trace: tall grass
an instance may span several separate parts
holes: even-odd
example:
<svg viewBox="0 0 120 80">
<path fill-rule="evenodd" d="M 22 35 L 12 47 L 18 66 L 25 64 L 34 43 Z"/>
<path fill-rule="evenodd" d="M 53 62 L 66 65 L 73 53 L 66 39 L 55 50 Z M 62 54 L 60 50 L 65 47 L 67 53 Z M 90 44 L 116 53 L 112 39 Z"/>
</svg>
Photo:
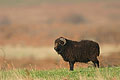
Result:
<svg viewBox="0 0 120 80">
<path fill-rule="evenodd" d="M 41 71 L 33 69 L 32 70 L 22 69 L 17 69 L 4 71 L 0 71 L 0 80 L 119 80 L 120 78 L 120 67 L 107 67 L 105 68 L 98 68 L 100 69 L 92 68 L 80 68 L 73 70 L 75 71 L 70 71 L 67 69 L 61 69 L 47 70 L 43 70 Z"/>
</svg>

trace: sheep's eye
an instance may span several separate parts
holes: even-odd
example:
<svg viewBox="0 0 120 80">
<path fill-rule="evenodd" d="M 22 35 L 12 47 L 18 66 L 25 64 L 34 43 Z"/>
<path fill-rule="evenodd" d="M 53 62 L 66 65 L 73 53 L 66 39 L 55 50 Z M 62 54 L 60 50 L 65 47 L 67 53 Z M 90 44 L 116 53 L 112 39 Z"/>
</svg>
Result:
<svg viewBox="0 0 120 80">
<path fill-rule="evenodd" d="M 58 44 L 59 45 L 61 45 L 60 41 Z"/>
<path fill-rule="evenodd" d="M 65 42 L 61 42 L 61 45 L 65 44 L 63 43 Z"/>
<path fill-rule="evenodd" d="M 60 41 L 58 44 L 61 45 Z"/>
</svg>

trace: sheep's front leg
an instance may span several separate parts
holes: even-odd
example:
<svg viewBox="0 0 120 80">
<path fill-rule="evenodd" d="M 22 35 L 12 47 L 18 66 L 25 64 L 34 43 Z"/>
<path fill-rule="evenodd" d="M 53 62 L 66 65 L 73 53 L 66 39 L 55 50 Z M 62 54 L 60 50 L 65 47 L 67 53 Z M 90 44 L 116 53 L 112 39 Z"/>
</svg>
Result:
<svg viewBox="0 0 120 80">
<path fill-rule="evenodd" d="M 71 71 L 75 70 L 74 69 L 74 63 L 76 62 L 69 62 L 70 70 Z"/>
</svg>

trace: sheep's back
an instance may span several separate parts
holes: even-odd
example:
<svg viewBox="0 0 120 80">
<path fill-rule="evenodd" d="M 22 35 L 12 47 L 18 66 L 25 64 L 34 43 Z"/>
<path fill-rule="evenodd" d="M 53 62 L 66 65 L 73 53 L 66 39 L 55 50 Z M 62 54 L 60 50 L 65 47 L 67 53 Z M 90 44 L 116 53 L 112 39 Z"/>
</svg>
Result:
<svg viewBox="0 0 120 80">
<path fill-rule="evenodd" d="M 99 56 L 99 47 L 98 43 L 97 43 L 93 41 L 87 40 L 83 40 L 77 43 L 72 44 L 74 45 L 74 48 L 72 48 L 76 50 L 72 50 L 75 52 L 73 52 L 75 55 L 74 54 L 76 61 L 87 62 L 89 61 L 89 57 L 95 57 Z"/>
</svg>

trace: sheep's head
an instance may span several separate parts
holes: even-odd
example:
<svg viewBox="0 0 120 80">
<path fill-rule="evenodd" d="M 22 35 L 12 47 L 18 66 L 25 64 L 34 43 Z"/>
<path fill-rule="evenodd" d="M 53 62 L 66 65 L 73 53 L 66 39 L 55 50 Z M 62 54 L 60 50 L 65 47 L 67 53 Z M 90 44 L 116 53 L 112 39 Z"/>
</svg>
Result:
<svg viewBox="0 0 120 80">
<path fill-rule="evenodd" d="M 61 38 L 57 38 L 55 41 L 55 44 L 54 48 L 56 51 L 56 52 L 60 53 L 59 54 L 63 52 L 64 48 L 64 47 L 66 44 L 66 39 L 62 37 L 59 37 Z"/>
</svg>

